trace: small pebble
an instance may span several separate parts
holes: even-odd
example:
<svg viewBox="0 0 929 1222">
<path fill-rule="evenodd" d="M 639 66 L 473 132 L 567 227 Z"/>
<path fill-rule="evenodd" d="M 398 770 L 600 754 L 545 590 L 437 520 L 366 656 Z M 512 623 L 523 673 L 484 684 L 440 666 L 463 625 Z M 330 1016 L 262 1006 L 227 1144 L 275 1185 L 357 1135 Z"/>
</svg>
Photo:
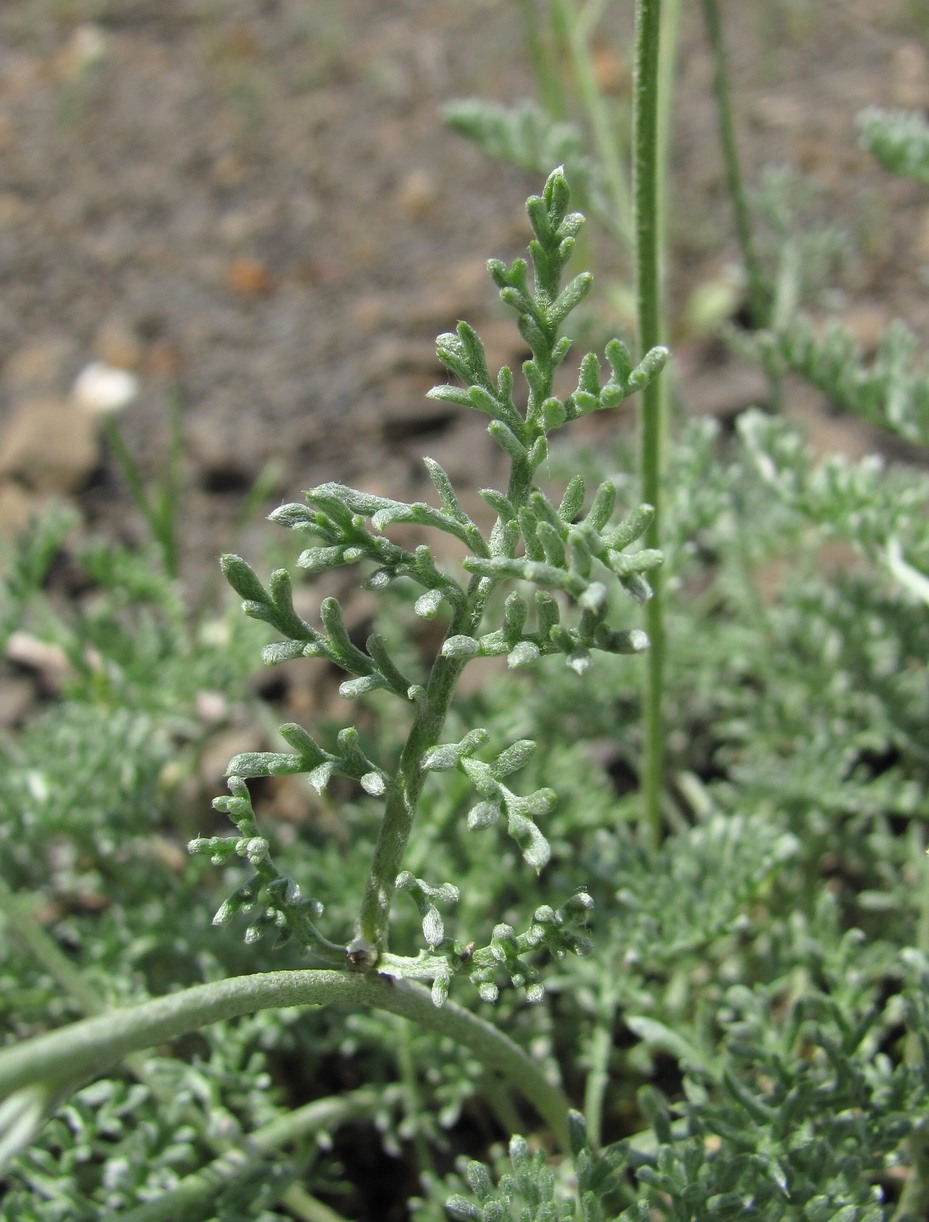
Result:
<svg viewBox="0 0 929 1222">
<path fill-rule="evenodd" d="M 72 394 L 79 405 L 92 414 L 105 415 L 122 410 L 137 396 L 139 387 L 138 377 L 128 371 L 97 360 L 85 366 L 76 379 L 72 388 Z"/>
</svg>

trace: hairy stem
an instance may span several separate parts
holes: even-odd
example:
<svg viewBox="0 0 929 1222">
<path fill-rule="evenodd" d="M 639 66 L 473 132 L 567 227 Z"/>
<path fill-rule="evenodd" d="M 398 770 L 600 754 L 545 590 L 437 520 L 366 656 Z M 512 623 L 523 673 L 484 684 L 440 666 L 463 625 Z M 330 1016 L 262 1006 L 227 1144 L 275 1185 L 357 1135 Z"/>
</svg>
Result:
<svg viewBox="0 0 929 1222">
<path fill-rule="evenodd" d="M 21 897 L 12 892 L 0 875 L 0 909 L 7 917 L 13 929 L 43 965 L 87 1015 L 97 1015 L 105 1009 L 98 992 L 87 983 L 82 974 L 62 952 L 54 941 L 27 911 Z M 165 1088 L 157 1076 L 148 1071 L 147 1059 L 137 1052 L 126 1054 L 126 1064 L 134 1076 L 145 1085 L 157 1100 L 166 1101 Z M 305 1222 L 323 1222 L 323 1214 L 303 1212 L 295 1201 L 290 1200 L 296 1190 L 294 1185 L 282 1194 L 281 1199 Z M 173 1219 L 177 1214 L 177 1205 L 187 1198 L 183 1196 L 165 1212 L 140 1213 L 138 1218 L 158 1218 Z M 270 1142 L 281 1122 L 277 1121 L 260 1131 L 266 1144 Z M 221 1148 L 214 1136 L 202 1130 L 199 1136 L 218 1153 Z M 328 1222 L 346 1222 L 331 1210 Z M 253 1159 L 242 1163 L 243 1174 L 255 1163 Z M 210 1196 L 215 1192 L 214 1178 L 208 1178 Z M 150 1208 L 160 1207 L 166 1198 L 159 1198 Z M 224 1155 L 213 1164 L 214 1169 L 222 1164 Z M 318 1202 L 313 1202 L 323 1210 L 327 1208 Z M 209 1168 L 202 1175 L 208 1176 Z M 166 1197 L 174 1198 L 173 1192 Z M 129 1216 L 136 1218 L 135 1211 Z"/>
<path fill-rule="evenodd" d="M 236 977 L 199 986 L 61 1028 L 0 1052 L 0 1098 L 38 1084 L 49 1095 L 76 1090 L 81 1084 L 105 1073 L 132 1051 L 171 1041 L 209 1024 L 264 1009 L 302 1005 L 350 1004 L 389 1011 L 445 1036 L 471 1051 L 486 1068 L 502 1073 L 534 1105 L 563 1149 L 570 1149 L 567 1122 L 569 1102 L 563 1091 L 549 1082 L 534 1060 L 507 1036 L 486 1021 L 451 1002 L 437 1009 L 428 990 L 410 981 L 396 981 L 370 972 L 354 973 L 323 970 L 274 972 Z"/>
<path fill-rule="evenodd" d="M 62 990 L 72 998 L 85 1014 L 97 1014 L 103 1009 L 99 991 L 87 983 L 83 975 L 27 909 L 25 897 L 13 892 L 0 874 L 0 911 L 7 919 L 12 929 L 39 963 L 47 970 L 58 983 Z"/>
<path fill-rule="evenodd" d="M 397 879 L 412 828 L 418 801 L 426 775 L 422 768 L 422 761 L 426 751 L 437 743 L 463 663 L 460 659 L 438 657 L 435 663 L 420 707 L 402 752 L 395 777 L 390 785 L 373 861 L 363 898 L 359 922 L 359 936 L 378 956 L 387 949 L 389 914 Z"/>
<path fill-rule="evenodd" d="M 381 1100 L 383 1093 L 368 1087 L 341 1096 L 320 1099 L 294 1110 L 254 1131 L 202 1169 L 184 1178 L 179 1184 L 156 1199 L 123 1214 L 123 1222 L 169 1222 L 198 1205 L 203 1206 L 236 1181 L 250 1176 L 281 1148 L 321 1131 L 330 1129 L 358 1117 L 368 1115 Z M 340 1216 L 315 1200 L 307 1216 L 335 1222 Z"/>
<path fill-rule="evenodd" d="M 362 901 L 358 925 L 359 950 L 370 954 L 371 967 L 387 949 L 390 909 L 426 775 L 422 765 L 428 750 L 437 744 L 465 661 L 461 658 L 444 656 L 441 652 L 434 662 L 421 702 L 400 757 L 396 773 L 389 787 L 374 857 Z M 495 583 L 490 578 L 474 576 L 469 584 L 466 598 L 450 623 L 444 639 L 459 635 L 472 635 L 479 630 L 488 597 Z M 508 498 L 518 510 L 526 504 L 532 489 L 533 469 L 527 461 L 514 461 L 508 486 Z M 540 393 L 532 392 L 542 402 L 552 391 L 554 373 L 550 345 L 546 352 L 536 352 L 533 357 L 544 374 Z"/>
<path fill-rule="evenodd" d="M 310 1195 L 300 1184 L 293 1183 L 281 1197 L 281 1202 L 303 1222 L 350 1222 L 346 1218 L 327 1205 Z"/>
<path fill-rule="evenodd" d="M 439 655 L 435 660 L 421 703 L 401 754 L 395 777 L 389 787 L 374 857 L 363 897 L 359 920 L 359 938 L 377 957 L 386 951 L 390 909 L 426 774 L 422 766 L 426 752 L 437 743 L 464 663 L 462 659 Z M 489 584 L 486 580 L 472 582 L 465 604 L 452 621 L 446 635 L 471 634 L 480 624 Z"/>
<path fill-rule="evenodd" d="M 618 976 L 610 972 L 603 975 L 595 1025 L 588 1053 L 589 1068 L 586 1081 L 584 1103 L 584 1114 L 591 1146 L 595 1149 L 600 1145 L 602 1128 L 603 1104 L 609 1080 L 609 1062 L 612 1049 L 616 1015 L 619 1003 L 619 991 Z"/>
<path fill-rule="evenodd" d="M 714 66 L 713 89 L 716 100 L 721 148 L 724 160 L 728 189 L 734 212 L 736 232 L 748 281 L 749 306 L 753 327 L 764 326 L 768 313 L 768 297 L 764 277 L 756 251 L 748 203 L 741 172 L 731 101 L 728 61 L 717 0 L 702 0 L 704 18 Z"/>
<path fill-rule="evenodd" d="M 629 221 L 630 211 L 629 191 L 616 134 L 616 124 L 612 121 L 602 92 L 597 83 L 589 45 L 589 22 L 580 19 L 574 5 L 569 6 L 565 0 L 557 0 L 560 22 L 566 36 L 579 96 L 589 123 L 598 157 L 609 189 L 614 232 L 622 244 L 628 248 L 632 246 L 633 234 Z"/>
<path fill-rule="evenodd" d="M 665 275 L 664 263 L 668 254 L 668 226 L 670 150 L 673 129 L 675 89 L 677 77 L 677 62 L 680 33 L 682 0 L 665 0 L 662 8 L 658 70 L 658 93 L 656 129 L 658 168 L 657 173 L 657 204 L 659 211 L 659 257 L 661 264 L 659 271 L 663 284 Z M 659 384 L 667 395 L 667 379 L 661 379 Z M 661 331 L 667 330 L 662 324 Z"/>
<path fill-rule="evenodd" d="M 557 52 L 540 32 L 540 24 L 535 0 L 519 0 L 527 49 L 535 80 L 540 90 L 543 105 L 547 113 L 556 120 L 563 120 L 567 112 L 561 67 L 558 61 Z"/>
<path fill-rule="evenodd" d="M 635 179 L 634 204 L 635 213 L 638 321 L 641 351 L 647 352 L 661 343 L 660 228 L 657 140 L 661 0 L 636 0 L 634 116 Z M 642 781 L 644 817 L 653 846 L 657 847 L 661 837 L 661 807 L 664 745 L 663 698 L 665 651 L 662 574 L 660 569 L 650 576 L 654 593 L 646 608 L 646 627 L 651 645 L 646 656 L 644 703 L 644 755 Z M 660 548 L 664 449 L 664 422 L 658 381 L 651 381 L 642 392 L 641 425 L 641 461 L 643 498 L 656 509 L 645 537 L 646 547 Z"/>
<path fill-rule="evenodd" d="M 702 0 L 705 25 L 714 65 L 713 88 L 716 100 L 720 139 L 726 173 L 728 191 L 734 212 L 735 228 L 747 279 L 748 305 L 752 327 L 759 329 L 769 325 L 773 312 L 771 293 L 757 252 L 747 195 L 742 176 L 731 101 L 729 66 L 719 9 L 718 0 Z M 780 408 L 782 398 L 782 376 L 772 355 L 764 350 L 760 361 L 767 381 L 770 405 L 774 409 Z"/>
</svg>

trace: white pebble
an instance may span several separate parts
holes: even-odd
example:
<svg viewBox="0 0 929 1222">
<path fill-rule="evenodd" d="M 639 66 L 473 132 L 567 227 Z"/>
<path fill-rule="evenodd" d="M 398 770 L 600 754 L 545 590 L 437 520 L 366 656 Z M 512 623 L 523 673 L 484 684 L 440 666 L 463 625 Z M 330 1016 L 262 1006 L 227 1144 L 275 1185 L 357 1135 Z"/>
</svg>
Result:
<svg viewBox="0 0 929 1222">
<path fill-rule="evenodd" d="M 85 366 L 75 380 L 72 390 L 73 396 L 81 407 L 93 414 L 107 414 L 122 410 L 138 395 L 139 380 L 132 372 L 98 361 L 94 361 Z"/>
</svg>

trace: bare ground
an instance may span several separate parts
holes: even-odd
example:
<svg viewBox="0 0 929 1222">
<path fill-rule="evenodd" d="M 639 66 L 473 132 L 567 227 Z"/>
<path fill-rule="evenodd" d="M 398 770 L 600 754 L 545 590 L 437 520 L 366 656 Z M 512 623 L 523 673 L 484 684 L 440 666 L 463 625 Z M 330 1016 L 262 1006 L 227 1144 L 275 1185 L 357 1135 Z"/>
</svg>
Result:
<svg viewBox="0 0 929 1222">
<path fill-rule="evenodd" d="M 141 392 L 120 422 L 130 446 L 150 480 L 165 470 L 171 401 L 180 402 L 185 455 L 185 570 L 193 579 L 227 543 L 246 491 L 269 462 L 276 469 L 270 503 L 326 478 L 367 481 L 400 494 L 418 477 L 417 456 L 427 447 L 469 481 L 490 458 L 481 427 L 423 401 L 424 391 L 444 375 L 434 356 L 433 337 L 465 316 L 486 333 L 494 359 L 520 360 L 520 337 L 502 318 L 482 266 L 489 255 L 514 256 L 526 240 L 522 204 L 536 178 L 491 162 L 441 123 L 438 110 L 449 98 L 476 95 L 514 101 L 533 94 L 518 5 L 468 0 L 4 0 L 0 21 L 0 528 L 12 533 L 47 493 L 71 496 L 92 526 L 131 535 L 140 528 L 125 484 L 67 397 L 75 374 L 93 358 L 135 371 Z M 847 270 L 845 312 L 867 342 L 898 312 L 925 334 L 929 318 L 922 270 L 929 259 L 929 202 L 923 190 L 890 182 L 856 146 L 854 116 L 864 105 L 924 106 L 929 96 L 929 24 L 920 5 L 899 0 L 788 0 L 756 6 L 728 0 L 727 15 L 742 146 L 750 179 L 771 162 L 791 162 L 822 188 L 825 211 L 847 222 L 863 245 L 863 257 Z M 675 117 L 671 295 L 684 396 L 696 411 L 732 411 L 757 387 L 710 339 L 688 330 L 684 306 L 694 287 L 722 280 L 735 252 L 716 139 L 710 65 L 696 7 L 685 5 Z M 629 98 L 628 2 L 616 5 L 597 59 L 602 82 L 618 99 Z"/>
</svg>

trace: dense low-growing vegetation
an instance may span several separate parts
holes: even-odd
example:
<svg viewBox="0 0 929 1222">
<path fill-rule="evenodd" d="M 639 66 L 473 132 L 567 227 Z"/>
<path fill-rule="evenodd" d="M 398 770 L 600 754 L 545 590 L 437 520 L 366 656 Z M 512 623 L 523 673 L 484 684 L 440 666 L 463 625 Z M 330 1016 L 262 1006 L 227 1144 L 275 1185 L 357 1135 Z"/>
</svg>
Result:
<svg viewBox="0 0 929 1222">
<path fill-rule="evenodd" d="M 310 616 L 291 572 L 224 556 L 222 569 L 248 614 L 190 615 L 158 539 L 144 555 L 85 542 L 76 560 L 95 594 L 76 615 L 53 609 L 47 578 L 74 524 L 59 512 L 36 524 L 6 561 L 1 627 L 59 644 L 70 667 L 64 695 L 4 743 L 2 909 L 13 934 L 0 968 L 10 1045 L 0 1056 L 3 1215 L 12 1218 L 424 1219 L 788 1219 L 916 1222 L 929 1209 L 929 872 L 926 855 L 929 610 L 927 480 L 921 467 L 817 454 L 776 411 L 746 410 L 729 433 L 708 420 L 675 427 L 664 453 L 662 311 L 658 292 L 657 5 L 638 11 L 635 226 L 639 304 L 640 356 L 615 338 L 580 361 L 566 391 L 570 317 L 592 290 L 588 274 L 565 275 L 583 219 L 569 207 L 569 176 L 585 140 L 539 111 L 456 107 L 454 120 L 499 154 L 545 160 L 554 141 L 567 161 L 529 201 L 530 259 L 488 266 L 531 354 L 522 374 L 488 369 L 481 339 L 465 322 L 437 342 L 451 379 L 432 395 L 483 413 L 509 467 L 508 486 L 469 499 L 427 458 L 434 497 L 412 504 L 330 482 L 271 516 L 299 537 L 294 563 L 322 590 Z M 918 449 L 929 444 L 929 378 L 909 330 L 897 323 L 868 362 L 837 324 L 822 331 L 803 316 L 804 277 L 830 240 L 792 231 L 773 187 L 753 212 L 730 162 L 751 298 L 751 329 L 730 337 L 762 362 L 775 400 L 785 372 L 800 372 L 842 408 Z M 311 726 L 284 724 L 245 682 L 259 650 L 268 664 L 339 672 L 340 694 Z M 862 136 L 890 169 L 926 180 L 929 134 L 918 118 L 868 113 Z M 235 755 L 214 821 L 192 778 L 217 726 L 255 726 L 255 748 Z M 644 397 L 639 446 L 619 438 L 592 451 L 571 442 L 571 422 Z M 353 573 L 377 603 L 376 631 L 359 639 L 327 580 Z M 589 154 L 577 176 L 596 212 L 622 183 Z M 491 658 L 478 693 L 457 690 L 463 670 Z M 297 784 L 303 812 L 296 825 L 279 814 Z M 734 151 L 720 57 L 724 144 Z M 709 28 L 723 57 L 714 3 L 706 3 Z"/>
</svg>

